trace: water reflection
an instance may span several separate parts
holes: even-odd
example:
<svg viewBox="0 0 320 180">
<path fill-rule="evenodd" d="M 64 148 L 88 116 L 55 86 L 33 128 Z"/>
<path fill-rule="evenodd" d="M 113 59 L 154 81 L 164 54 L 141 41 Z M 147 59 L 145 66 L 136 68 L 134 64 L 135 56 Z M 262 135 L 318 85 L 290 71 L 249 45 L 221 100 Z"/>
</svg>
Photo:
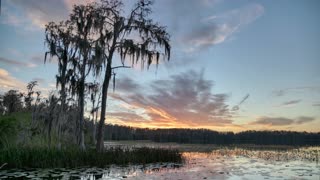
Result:
<svg viewBox="0 0 320 180">
<path fill-rule="evenodd" d="M 18 178 L 23 179 L 81 179 L 85 180 L 106 179 L 285 179 L 320 179 L 320 172 L 319 161 L 320 147 L 307 148 L 272 150 L 246 149 L 244 148 L 224 148 L 216 149 L 208 153 L 200 152 L 184 152 L 183 156 L 185 160 L 184 164 L 165 163 L 161 163 L 142 165 L 131 165 L 123 167 L 117 166 L 111 166 L 104 168 L 98 168 L 86 167 L 74 169 L 13 169 L 0 171 L 0 179 L 14 179 Z"/>
</svg>

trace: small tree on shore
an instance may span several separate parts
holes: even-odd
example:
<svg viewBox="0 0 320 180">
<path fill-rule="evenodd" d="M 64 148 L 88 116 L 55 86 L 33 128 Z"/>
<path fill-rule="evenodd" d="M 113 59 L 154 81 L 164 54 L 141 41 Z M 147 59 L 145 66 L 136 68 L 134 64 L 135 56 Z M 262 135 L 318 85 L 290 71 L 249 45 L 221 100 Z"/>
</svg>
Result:
<svg viewBox="0 0 320 180">
<path fill-rule="evenodd" d="M 33 97 L 34 93 L 35 93 L 33 88 L 38 85 L 37 81 L 32 81 L 28 83 L 27 88 L 27 92 L 24 98 L 25 103 L 25 107 L 26 111 L 31 111 L 32 107 L 32 102 L 34 99 Z"/>
<path fill-rule="evenodd" d="M 3 101 L 2 103 L 6 114 L 10 114 L 12 113 L 21 111 L 23 108 L 23 104 L 22 100 L 23 96 L 23 93 L 19 93 L 19 91 L 15 90 L 10 90 L 4 94 L 2 100 Z"/>
</svg>

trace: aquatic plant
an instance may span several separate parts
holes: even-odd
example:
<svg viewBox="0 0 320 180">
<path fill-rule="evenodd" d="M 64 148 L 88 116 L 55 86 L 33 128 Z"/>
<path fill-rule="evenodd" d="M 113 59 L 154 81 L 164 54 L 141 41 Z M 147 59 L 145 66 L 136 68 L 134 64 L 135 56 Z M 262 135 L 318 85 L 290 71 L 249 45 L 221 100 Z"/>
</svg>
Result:
<svg viewBox="0 0 320 180">
<path fill-rule="evenodd" d="M 6 168 L 53 168 L 66 167 L 70 168 L 87 166 L 102 167 L 112 164 L 122 165 L 131 164 L 143 164 L 159 162 L 175 162 L 182 163 L 182 156 L 177 150 L 173 149 L 151 148 L 144 147 L 138 148 L 110 148 L 102 152 L 98 152 L 92 149 L 89 149 L 85 151 L 75 147 L 74 148 L 62 149 L 42 147 L 7 147 L 0 150 L 0 164 L 7 163 Z"/>
</svg>

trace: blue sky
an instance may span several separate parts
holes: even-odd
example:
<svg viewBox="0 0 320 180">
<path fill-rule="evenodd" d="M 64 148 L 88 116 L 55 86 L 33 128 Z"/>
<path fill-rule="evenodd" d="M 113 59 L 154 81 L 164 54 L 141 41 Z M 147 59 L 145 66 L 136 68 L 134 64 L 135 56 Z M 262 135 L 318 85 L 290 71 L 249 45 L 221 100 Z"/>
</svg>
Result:
<svg viewBox="0 0 320 180">
<path fill-rule="evenodd" d="M 118 71 L 116 92 L 110 94 L 107 121 L 114 123 L 148 127 L 182 127 L 207 128 L 226 131 L 240 131 L 250 129 L 273 129 L 307 131 L 320 131 L 320 46 L 316 43 L 320 42 L 320 23 L 318 23 L 320 2 L 316 0 L 303 1 L 287 0 L 276 1 L 240 0 L 236 1 L 224 0 L 156 0 L 151 17 L 165 26 L 171 35 L 172 57 L 169 62 L 161 62 L 158 69 L 153 66 L 147 71 L 137 67 Z M 32 80 L 39 80 L 39 89 L 46 92 L 55 87 L 55 75 L 57 68 L 55 62 L 43 65 L 43 60 L 46 49 L 44 43 L 44 25 L 50 21 L 57 21 L 65 19 L 69 13 L 73 3 L 86 3 L 90 0 L 53 0 L 2 0 L 2 13 L 0 17 L 0 87 L 1 93 L 13 88 L 23 89 L 26 83 Z M 126 10 L 131 7 L 132 1 L 124 1 Z M 211 97 L 206 100 L 200 98 Z"/>
</svg>

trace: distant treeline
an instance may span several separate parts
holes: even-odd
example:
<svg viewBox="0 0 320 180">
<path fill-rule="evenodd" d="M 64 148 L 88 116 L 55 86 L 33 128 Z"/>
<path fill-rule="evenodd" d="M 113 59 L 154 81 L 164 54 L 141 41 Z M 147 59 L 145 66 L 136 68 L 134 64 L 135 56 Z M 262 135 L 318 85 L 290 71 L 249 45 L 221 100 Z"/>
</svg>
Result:
<svg viewBox="0 0 320 180">
<path fill-rule="evenodd" d="M 229 132 L 221 132 L 205 129 L 181 129 L 177 128 L 169 129 L 160 129 L 138 128 L 130 127 L 126 126 L 112 125 L 106 125 L 105 130 L 105 140 L 150 140 L 156 142 L 170 142 L 183 143 L 206 144 L 217 144 L 221 145 L 230 144 L 245 144 L 268 145 L 320 145 L 320 132 L 316 133 L 303 132 L 283 131 L 246 131 L 237 133 Z"/>
</svg>

